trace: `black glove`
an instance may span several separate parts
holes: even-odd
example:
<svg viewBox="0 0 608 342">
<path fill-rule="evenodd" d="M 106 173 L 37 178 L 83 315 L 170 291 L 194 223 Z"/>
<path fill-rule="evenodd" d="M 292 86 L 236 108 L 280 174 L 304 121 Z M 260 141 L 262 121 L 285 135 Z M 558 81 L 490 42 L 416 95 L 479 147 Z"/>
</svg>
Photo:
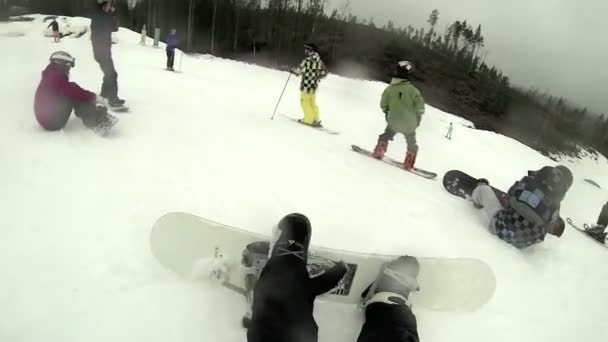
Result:
<svg viewBox="0 0 608 342">
<path fill-rule="evenodd" d="M 332 273 L 341 275 L 341 277 L 344 277 L 348 271 L 348 267 L 343 261 L 339 261 L 334 265 L 330 271 Z"/>
</svg>

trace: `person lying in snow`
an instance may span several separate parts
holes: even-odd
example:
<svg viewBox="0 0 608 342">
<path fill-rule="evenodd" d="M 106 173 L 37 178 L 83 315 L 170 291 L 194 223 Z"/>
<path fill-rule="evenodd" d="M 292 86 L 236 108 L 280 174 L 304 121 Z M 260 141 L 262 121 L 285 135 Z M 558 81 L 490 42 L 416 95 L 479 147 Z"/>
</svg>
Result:
<svg viewBox="0 0 608 342">
<path fill-rule="evenodd" d="M 483 210 L 488 220 L 488 230 L 494 235 L 518 248 L 524 248 L 544 241 L 547 232 L 560 238 L 565 228 L 564 222 L 560 215 L 560 205 L 573 181 L 572 172 L 565 166 L 552 167 L 548 166 L 536 171 L 529 171 L 527 176 L 516 182 L 508 191 L 509 203 L 503 206 L 490 186 L 486 179 L 481 179 L 472 194 L 471 199 L 475 207 Z"/>
<path fill-rule="evenodd" d="M 82 88 L 78 84 L 69 81 L 69 72 L 75 65 L 75 58 L 65 51 L 57 51 L 50 56 L 49 63 L 42 73 L 42 77 L 35 94 L 34 112 L 37 121 L 45 130 L 54 131 L 62 129 L 66 124 L 72 112 L 83 121 L 84 125 L 98 133 L 103 135 L 116 123 L 117 119 L 109 114 L 105 106 L 105 100 L 93 93 Z"/>
</svg>

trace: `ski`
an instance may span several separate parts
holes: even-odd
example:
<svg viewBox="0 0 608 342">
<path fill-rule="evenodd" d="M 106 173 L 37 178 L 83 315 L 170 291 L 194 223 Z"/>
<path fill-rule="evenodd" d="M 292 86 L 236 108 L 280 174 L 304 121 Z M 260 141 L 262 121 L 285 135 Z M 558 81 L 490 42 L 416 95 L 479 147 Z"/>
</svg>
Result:
<svg viewBox="0 0 608 342">
<path fill-rule="evenodd" d="M 411 170 L 407 170 L 403 167 L 403 163 L 395 160 L 391 158 L 385 156 L 381 161 L 417 175 L 427 179 L 434 179 L 437 177 L 437 173 L 436 173 L 415 167 Z M 372 152 L 356 145 L 351 145 L 352 150 L 356 152 L 369 157 L 375 159 Z"/>
<path fill-rule="evenodd" d="M 280 115 L 290 120 L 305 126 L 313 128 L 327 133 L 331 135 L 338 135 L 341 133 L 338 131 L 327 128 L 323 126 L 316 126 L 302 122 L 300 119 L 296 119 L 286 115 L 282 114 Z"/>
<path fill-rule="evenodd" d="M 598 241 L 586 233 L 586 230 L 591 228 L 586 224 L 584 224 L 583 228 L 578 227 L 580 226 L 575 225 L 572 219 L 567 217 L 566 221 L 569 225 L 577 231 L 579 232 L 595 243 L 605 248 L 608 248 L 608 245 L 605 244 Z"/>
</svg>

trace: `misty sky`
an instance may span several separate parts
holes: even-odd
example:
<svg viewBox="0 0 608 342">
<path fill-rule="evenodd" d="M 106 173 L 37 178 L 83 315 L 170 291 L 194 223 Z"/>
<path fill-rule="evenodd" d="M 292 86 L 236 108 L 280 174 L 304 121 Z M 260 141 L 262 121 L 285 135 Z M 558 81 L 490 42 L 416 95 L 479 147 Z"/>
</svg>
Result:
<svg viewBox="0 0 608 342">
<path fill-rule="evenodd" d="M 411 25 L 418 28 L 424 25 L 428 28 L 426 21 L 430 12 L 435 8 L 439 9 L 440 17 L 437 29 L 442 34 L 449 22 L 465 19 L 475 27 L 480 23 L 486 40 L 487 61 L 497 66 L 512 78 L 512 83 L 527 86 L 533 85 L 559 96 L 563 96 L 596 112 L 608 112 L 608 95 L 605 90 L 608 84 L 608 41 L 606 35 L 608 31 L 608 1 L 604 0 L 419 0 L 350 0 L 350 12 L 360 17 L 373 18 L 376 25 L 381 26 L 390 19 L 398 26 Z M 342 8 L 346 0 L 328 0 L 329 7 Z"/>
</svg>

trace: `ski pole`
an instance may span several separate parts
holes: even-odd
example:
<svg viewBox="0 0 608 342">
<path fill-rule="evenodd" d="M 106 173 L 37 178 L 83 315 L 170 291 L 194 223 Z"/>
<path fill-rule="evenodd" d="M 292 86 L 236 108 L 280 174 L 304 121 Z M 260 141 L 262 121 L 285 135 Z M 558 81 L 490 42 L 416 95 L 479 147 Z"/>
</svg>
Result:
<svg viewBox="0 0 608 342">
<path fill-rule="evenodd" d="M 276 114 L 278 107 L 283 96 L 290 79 L 292 74 L 290 71 L 286 82 L 276 105 L 274 111 L 272 115 L 271 120 L 273 120 Z"/>
<path fill-rule="evenodd" d="M 181 74 L 182 70 L 182 58 L 184 53 L 185 52 L 181 51 L 180 56 L 179 71 Z"/>
</svg>

